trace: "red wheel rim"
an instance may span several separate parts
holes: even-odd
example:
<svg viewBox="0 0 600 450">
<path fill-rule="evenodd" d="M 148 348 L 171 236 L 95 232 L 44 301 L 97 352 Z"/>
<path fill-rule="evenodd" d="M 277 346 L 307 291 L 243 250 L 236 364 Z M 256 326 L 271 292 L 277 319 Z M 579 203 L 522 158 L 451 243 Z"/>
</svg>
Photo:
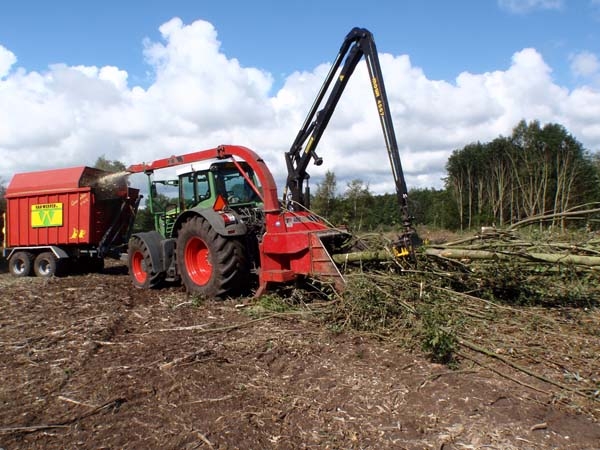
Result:
<svg viewBox="0 0 600 450">
<path fill-rule="evenodd" d="M 145 265 L 144 256 L 141 251 L 136 251 L 132 257 L 132 262 L 131 267 L 132 273 L 136 281 L 140 284 L 144 284 L 146 281 L 148 276 Z"/>
<path fill-rule="evenodd" d="M 186 244 L 184 253 L 185 265 L 191 281 L 198 285 L 204 285 L 208 283 L 212 276 L 213 268 L 209 258 L 209 252 L 208 248 L 203 240 L 197 237 L 193 237 Z"/>
</svg>

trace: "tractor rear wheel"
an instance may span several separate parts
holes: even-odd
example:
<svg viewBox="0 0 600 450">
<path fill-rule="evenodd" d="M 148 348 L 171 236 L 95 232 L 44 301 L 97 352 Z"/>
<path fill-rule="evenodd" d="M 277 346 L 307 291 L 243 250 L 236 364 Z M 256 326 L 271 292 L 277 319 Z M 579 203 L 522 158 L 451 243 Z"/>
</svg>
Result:
<svg viewBox="0 0 600 450">
<path fill-rule="evenodd" d="M 58 276 L 59 261 L 55 254 L 51 252 L 45 252 L 38 254 L 33 263 L 33 269 L 36 276 L 44 278 L 48 278 L 54 276 Z"/>
<path fill-rule="evenodd" d="M 144 241 L 137 237 L 132 237 L 129 243 L 128 250 L 128 265 L 129 273 L 133 281 L 134 287 L 141 289 L 147 289 L 157 287 L 163 279 L 163 274 L 158 274 L 153 271 L 152 261 L 149 249 Z"/>
<path fill-rule="evenodd" d="M 225 237 L 218 234 L 206 219 L 196 215 L 184 223 L 178 234 L 176 252 L 178 267 L 182 280 L 188 292 L 211 298 L 240 295 L 248 289 L 249 267 L 245 249 L 242 241 L 237 237 Z"/>
<path fill-rule="evenodd" d="M 12 275 L 18 277 L 25 277 L 30 275 L 32 267 L 33 261 L 33 256 L 30 252 L 20 251 L 15 253 L 10 257 L 9 262 L 9 270 Z"/>
</svg>

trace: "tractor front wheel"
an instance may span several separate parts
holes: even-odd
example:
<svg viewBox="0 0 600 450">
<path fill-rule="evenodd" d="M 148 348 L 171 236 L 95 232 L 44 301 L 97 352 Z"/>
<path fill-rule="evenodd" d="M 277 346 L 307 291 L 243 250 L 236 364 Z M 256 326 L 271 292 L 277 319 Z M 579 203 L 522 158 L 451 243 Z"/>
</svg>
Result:
<svg viewBox="0 0 600 450">
<path fill-rule="evenodd" d="M 157 287 L 163 279 L 162 275 L 154 272 L 149 249 L 144 241 L 137 237 L 132 237 L 129 243 L 128 250 L 128 265 L 129 273 L 136 288 L 143 289 L 147 289 Z"/>
<path fill-rule="evenodd" d="M 245 248 L 241 240 L 236 237 L 225 237 L 218 234 L 206 219 L 200 216 L 194 216 L 184 223 L 178 235 L 176 253 L 178 268 L 183 282 L 188 292 L 211 298 L 239 295 L 248 289 L 249 269 Z"/>
</svg>

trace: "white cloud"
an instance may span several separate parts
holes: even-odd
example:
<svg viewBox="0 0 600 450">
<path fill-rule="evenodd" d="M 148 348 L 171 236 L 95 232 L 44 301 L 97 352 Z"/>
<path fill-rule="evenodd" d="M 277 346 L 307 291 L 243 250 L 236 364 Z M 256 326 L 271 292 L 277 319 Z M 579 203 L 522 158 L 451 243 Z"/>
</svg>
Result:
<svg viewBox="0 0 600 450">
<path fill-rule="evenodd" d="M 223 52 L 214 27 L 209 22 L 199 21 L 185 26 L 180 19 L 173 19 L 160 27 L 162 39 L 158 42 L 145 42 L 145 56 L 155 78 L 147 89 L 128 85 L 128 73 L 116 67 L 54 65 L 42 72 L 11 69 L 17 57 L 0 46 L 0 68 L 5 67 L 0 83 L 0 179 L 7 181 L 16 172 L 94 163 L 100 155 L 132 164 L 228 143 L 248 146 L 261 155 L 272 169 L 281 189 L 285 178 L 284 152 L 289 149 L 329 69 L 327 64 L 317 66 L 311 71 L 291 73 L 276 93 L 270 94 L 273 83 L 272 76 L 259 68 L 241 66 L 239 61 Z M 600 149 L 600 105 L 600 92 L 589 86 L 569 90 L 553 83 L 551 69 L 535 49 L 524 49 L 515 53 L 508 67 L 485 73 L 462 73 L 454 80 L 432 80 L 405 55 L 384 54 L 380 57 L 403 165 L 409 187 L 440 187 L 447 158 L 452 151 L 474 141 L 488 141 L 500 135 L 508 135 L 520 119 L 561 123 L 591 150 Z M 325 159 L 322 167 L 309 166 L 314 186 L 327 170 L 334 170 L 342 190 L 350 179 L 363 179 L 375 193 L 394 191 L 392 175 L 365 65 L 361 62 L 336 110 L 317 151 Z"/>
<path fill-rule="evenodd" d="M 498 4 L 500 8 L 512 13 L 519 14 L 523 14 L 531 12 L 535 10 L 561 10 L 564 6 L 564 0 L 498 0 Z"/>
<path fill-rule="evenodd" d="M 597 55 L 588 51 L 582 51 L 575 54 L 570 57 L 570 67 L 573 74 L 578 77 L 588 78 L 590 77 L 597 76 L 600 72 L 600 61 Z"/>
<path fill-rule="evenodd" d="M 145 52 L 148 62 L 153 65 L 156 72 L 156 83 L 148 90 L 152 97 L 159 97 L 169 111 L 194 124 L 201 130 L 212 130 L 217 126 L 227 123 L 231 126 L 240 125 L 249 125 L 252 120 L 258 124 L 267 119 L 269 114 L 269 105 L 268 93 L 272 84 L 272 78 L 269 74 L 254 68 L 243 68 L 236 59 L 230 58 L 220 52 L 220 43 L 217 39 L 216 31 L 210 23 L 203 21 L 197 21 L 188 26 L 184 26 L 179 18 L 174 18 L 160 27 L 160 31 L 166 43 L 147 43 Z"/>
<path fill-rule="evenodd" d="M 9 72 L 12 66 L 16 63 L 17 59 L 15 55 L 10 51 L 1 45 L 0 46 L 0 80 L 6 76 Z"/>
</svg>

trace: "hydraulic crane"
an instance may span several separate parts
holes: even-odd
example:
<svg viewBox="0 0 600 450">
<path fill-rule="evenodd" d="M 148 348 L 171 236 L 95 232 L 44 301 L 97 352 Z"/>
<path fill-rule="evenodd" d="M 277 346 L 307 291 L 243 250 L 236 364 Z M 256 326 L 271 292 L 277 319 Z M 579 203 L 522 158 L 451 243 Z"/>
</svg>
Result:
<svg viewBox="0 0 600 450">
<path fill-rule="evenodd" d="M 364 56 L 366 63 L 393 175 L 403 227 L 403 232 L 393 247 L 398 256 L 413 252 L 419 241 L 413 226 L 408 203 L 408 193 L 388 101 L 377 50 L 372 33 L 368 29 L 355 27 L 346 36 L 321 88 L 310 110 L 289 151 L 285 155 L 288 174 L 283 199 L 289 208 L 310 208 L 310 195 L 307 168 L 312 159 L 317 167 L 324 161 L 316 152 L 316 148 L 357 65 Z"/>
</svg>

